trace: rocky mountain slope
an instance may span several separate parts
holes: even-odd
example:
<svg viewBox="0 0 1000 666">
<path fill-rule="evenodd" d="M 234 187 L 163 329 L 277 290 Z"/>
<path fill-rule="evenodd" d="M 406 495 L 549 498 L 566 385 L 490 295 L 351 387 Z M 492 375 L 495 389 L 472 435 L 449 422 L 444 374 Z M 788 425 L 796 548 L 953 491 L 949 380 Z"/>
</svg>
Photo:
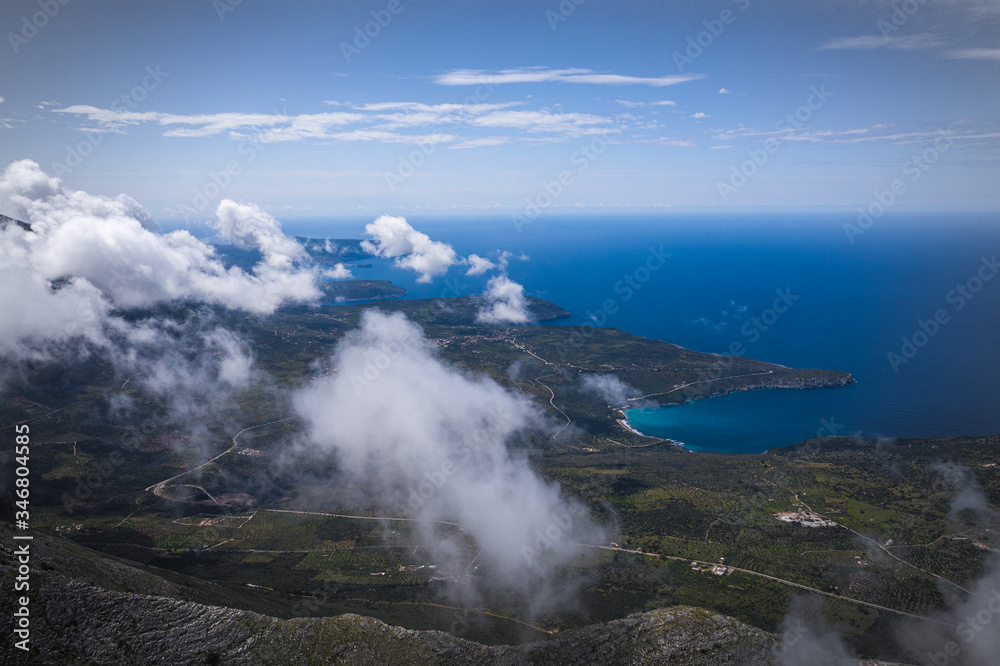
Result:
<svg viewBox="0 0 1000 666">
<path fill-rule="evenodd" d="M 69 664 L 440 664 L 518 665 L 523 664 L 626 664 L 749 665 L 773 663 L 774 635 L 700 608 L 682 607 L 657 610 L 564 633 L 549 640 L 517 646 L 485 646 L 440 632 L 407 630 L 354 614 L 327 618 L 280 619 L 245 610 L 203 603 L 210 596 L 236 601 L 237 592 L 177 575 L 143 568 L 93 552 L 57 538 L 37 535 L 32 543 L 31 604 L 31 653 L 25 654 L 6 640 L 0 650 L 2 663 Z M 0 552 L 2 579 L 12 581 L 16 567 L 9 527 L 5 527 Z M 13 608 L 13 585 L 3 585 L 3 607 Z"/>
</svg>

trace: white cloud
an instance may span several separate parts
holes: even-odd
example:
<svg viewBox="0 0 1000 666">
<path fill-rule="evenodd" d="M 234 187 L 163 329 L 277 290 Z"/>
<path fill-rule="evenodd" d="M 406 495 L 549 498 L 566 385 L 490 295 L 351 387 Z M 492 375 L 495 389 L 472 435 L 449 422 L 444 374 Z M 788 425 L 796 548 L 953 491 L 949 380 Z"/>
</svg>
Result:
<svg viewBox="0 0 1000 666">
<path fill-rule="evenodd" d="M 390 110 L 396 110 L 414 113 L 432 113 L 436 115 L 445 115 L 454 113 L 467 114 L 474 114 L 497 110 L 523 105 L 523 102 L 488 103 L 453 103 L 431 104 L 411 102 L 386 102 L 382 103 L 373 103 L 365 104 L 353 107 L 358 110 L 379 112 Z"/>
<path fill-rule="evenodd" d="M 448 244 L 432 240 L 425 234 L 414 229 L 404 218 L 383 215 L 365 227 L 366 232 L 373 240 L 363 240 L 362 246 L 366 251 L 381 257 L 394 258 L 396 266 L 415 270 L 419 275 L 417 282 L 426 283 L 431 282 L 434 277 L 444 274 L 449 267 L 459 262 L 458 257 L 453 248 Z"/>
<path fill-rule="evenodd" d="M 454 135 L 438 133 L 421 135 L 403 134 L 381 130 L 369 129 L 359 129 L 354 131 L 332 133 L 326 137 L 331 140 L 348 142 L 353 141 L 371 141 L 387 143 L 410 143 L 427 145 L 434 144 L 446 143 L 458 140 L 460 138 Z"/>
<path fill-rule="evenodd" d="M 43 350 L 49 344 L 82 337 L 97 345 L 107 344 L 108 327 L 121 323 L 111 312 L 121 308 L 143 308 L 170 301 L 193 301 L 266 314 L 286 303 L 314 301 L 321 295 L 316 285 L 318 268 L 298 269 L 291 265 L 298 256 L 295 240 L 283 235 L 275 221 L 257 208 L 224 201 L 218 210 L 220 233 L 246 247 L 257 247 L 266 259 L 249 272 L 236 268 L 226 268 L 213 249 L 184 230 L 161 234 L 157 224 L 135 200 L 125 195 L 111 198 L 65 189 L 59 179 L 46 175 L 35 162 L 24 160 L 9 165 L 0 177 L 0 208 L 31 225 L 31 232 L 11 224 L 0 230 L 0 270 L 6 278 L 0 282 L 0 299 L 4 304 L 3 311 L 20 313 L 15 317 L 2 317 L 0 349 L 23 357 Z"/>
<path fill-rule="evenodd" d="M 496 264 L 488 259 L 487 259 L 476 254 L 470 254 L 467 259 L 470 267 L 466 272 L 466 276 L 474 276 L 481 275 L 495 268 Z"/>
<path fill-rule="evenodd" d="M 512 258 L 522 261 L 529 261 L 530 257 L 523 252 L 515 256 L 512 252 L 504 250 L 498 250 L 494 253 L 497 259 L 491 260 L 476 254 L 470 254 L 468 258 L 462 261 L 472 266 L 465 274 L 471 276 L 484 274 L 490 270 L 496 269 L 501 273 L 506 274 L 509 263 Z"/>
<path fill-rule="evenodd" d="M 73 338 L 81 338 L 95 345 L 107 344 L 102 325 L 111 306 L 97 287 L 85 280 L 70 279 L 57 290 L 52 290 L 50 281 L 33 272 L 21 262 L 0 257 L 0 310 L 5 314 L 0 319 L 0 356 L 7 360 L 46 359 L 52 346 L 64 343 Z M 26 233 L 9 228 L 0 232 L 0 241 L 5 247 L 13 241 L 10 237 Z"/>
<path fill-rule="evenodd" d="M 268 264 L 280 269 L 291 268 L 295 262 L 304 260 L 307 256 L 304 249 L 295 239 L 284 234 L 278 221 L 254 204 L 239 204 L 231 200 L 222 200 L 217 209 L 218 224 L 217 228 L 220 238 L 244 249 L 255 248 L 260 250 Z"/>
<path fill-rule="evenodd" d="M 105 109 L 87 105 L 76 105 L 52 111 L 58 113 L 84 116 L 102 128 L 117 129 L 142 123 L 153 123 L 170 128 L 163 133 L 166 137 L 204 137 L 239 130 L 269 128 L 283 126 L 264 133 L 270 141 L 297 140 L 304 138 L 325 138 L 331 128 L 359 122 L 366 118 L 363 114 L 346 112 L 297 115 L 248 113 L 230 112 L 210 114 L 194 114 L 186 115 L 155 112 L 138 112 L 122 110 Z M 173 127 L 180 125 L 191 127 Z"/>
<path fill-rule="evenodd" d="M 690 115 L 689 117 L 693 119 L 704 119 L 710 116 L 703 112 L 697 112 L 695 113 Z"/>
<path fill-rule="evenodd" d="M 477 321 L 490 324 L 522 324 L 530 322 L 532 319 L 524 293 L 524 287 L 510 279 L 505 275 L 497 275 L 490 279 L 483 295 L 484 304 L 477 314 Z"/>
<path fill-rule="evenodd" d="M 230 112 L 209 114 L 171 114 L 152 111 L 134 111 L 75 105 L 51 110 L 66 117 L 75 117 L 78 131 L 126 134 L 141 125 L 160 127 L 163 137 L 192 138 L 225 135 L 234 140 L 252 140 L 263 143 L 314 141 L 433 145 L 452 144 L 449 148 L 464 149 L 498 146 L 519 142 L 536 144 L 540 141 L 560 141 L 589 135 L 622 134 L 630 129 L 644 127 L 642 119 L 627 113 L 608 116 L 579 112 L 523 109 L 525 102 L 432 104 L 396 101 L 354 105 L 350 111 L 295 115 Z M 675 106 L 673 101 L 636 102 L 616 100 L 629 108 Z M 480 130 L 489 130 L 489 136 L 477 136 Z"/>
<path fill-rule="evenodd" d="M 454 70 L 438 76 L 434 82 L 440 85 L 498 85 L 508 83 L 533 83 L 548 82 L 611 85 L 645 85 L 657 87 L 663 87 L 705 78 L 705 75 L 689 74 L 666 75 L 657 77 L 641 77 L 613 74 L 600 74 L 588 69 L 560 69 L 524 68 L 502 70 L 495 72 L 468 69 Z"/>
<path fill-rule="evenodd" d="M 154 396 L 165 401 L 169 409 L 172 421 L 189 430 L 199 430 L 216 415 L 233 393 L 248 388 L 261 374 L 254 366 L 254 360 L 246 342 L 233 332 L 195 315 L 179 322 L 163 319 L 143 319 L 129 327 L 121 327 L 115 343 L 125 346 L 110 354 L 112 360 L 123 373 L 142 373 L 135 377 L 135 382 Z"/>
<path fill-rule="evenodd" d="M 250 113 L 228 113 L 181 115 L 158 113 L 152 113 L 157 116 L 156 121 L 159 125 L 167 126 L 180 125 L 189 125 L 194 127 L 171 129 L 165 132 L 163 136 L 188 137 L 199 137 L 210 136 L 238 129 L 264 127 L 293 122 L 297 119 L 285 115 Z M 321 114 L 334 116 L 340 114 Z"/>
<path fill-rule="evenodd" d="M 353 278 L 352 272 L 342 263 L 338 263 L 333 268 L 327 269 L 323 272 L 324 277 L 336 280 L 344 280 Z"/>
<path fill-rule="evenodd" d="M 489 147 L 503 145 L 510 143 L 511 139 L 507 137 L 493 136 L 476 139 L 471 139 L 457 143 L 448 147 L 451 149 L 466 149 L 484 147 Z"/>
<path fill-rule="evenodd" d="M 1000 554 L 995 550 L 996 542 L 993 538 L 993 551 L 982 561 L 976 578 L 962 581 L 963 594 L 956 594 L 950 589 L 944 598 L 944 607 L 928 612 L 931 623 L 910 621 L 896 628 L 898 637 L 915 654 L 932 654 L 942 645 L 956 639 L 955 626 L 959 627 L 958 635 L 963 637 L 961 649 L 962 663 L 972 666 L 988 666 L 996 663 L 1000 645 L 1000 632 L 988 629 L 988 623 L 996 620 L 995 606 L 1000 588 Z M 948 514 L 949 519 L 954 522 L 954 528 L 982 534 L 996 533 L 1000 526 L 1000 514 L 990 505 L 990 499 L 978 485 L 975 471 L 950 463 L 937 462 L 930 466 L 953 491 Z M 977 626 L 971 618 L 983 616 L 983 609 L 991 609 L 991 619 Z M 962 631 L 963 623 L 965 628 L 974 627 L 973 640 L 968 640 Z"/>
<path fill-rule="evenodd" d="M 850 128 L 839 130 L 817 130 L 809 128 L 773 130 L 759 130 L 742 126 L 737 128 L 716 133 L 711 138 L 715 140 L 727 142 L 743 138 L 760 139 L 767 137 L 776 137 L 784 141 L 793 141 L 807 143 L 826 143 L 855 144 L 873 142 L 882 142 L 904 145 L 925 143 L 940 140 L 973 144 L 994 145 L 1000 137 L 1000 132 L 985 128 L 980 129 L 968 128 L 961 129 L 951 128 L 944 128 L 937 130 L 920 130 L 900 131 L 890 124 L 880 124 L 868 127 Z"/>
<path fill-rule="evenodd" d="M 732 94 L 731 91 L 723 87 L 719 89 L 718 94 L 724 94 L 722 95 L 728 94 Z"/>
<path fill-rule="evenodd" d="M 896 50 L 918 50 L 938 48 L 945 45 L 945 41 L 935 35 L 927 33 L 919 33 L 905 36 L 891 36 L 869 35 L 853 37 L 835 38 L 821 44 L 817 50 L 871 50 L 885 48 Z"/>
<path fill-rule="evenodd" d="M 604 133 L 609 131 L 614 121 L 612 118 L 582 113 L 555 113 L 548 111 L 508 111 L 493 112 L 470 120 L 469 124 L 480 127 L 520 129 L 531 133 L 540 132 L 576 135 L 597 132 Z"/>
<path fill-rule="evenodd" d="M 419 327 L 398 313 L 386 314 L 370 309 L 363 312 L 361 324 L 338 344 L 332 361 L 337 373 L 316 378 L 294 397 L 294 408 L 306 421 L 306 447 L 335 455 L 340 469 L 352 484 L 368 487 L 385 502 L 398 504 L 415 519 L 421 544 L 444 575 L 525 599 L 533 606 L 546 603 L 556 592 L 556 572 L 587 552 L 582 543 L 600 543 L 607 538 L 582 505 L 562 495 L 559 485 L 536 474 L 525 457 L 507 444 L 515 438 L 549 430 L 541 413 L 529 400 L 508 391 L 486 376 L 473 376 L 444 364 Z M 468 538 L 475 539 L 481 571 L 473 580 L 465 576 L 474 554 L 460 545 Z M 458 522 L 465 531 L 458 535 L 442 529 L 434 521 Z"/>
<path fill-rule="evenodd" d="M 641 102 L 622 99 L 616 99 L 615 102 L 627 108 L 644 108 L 650 106 L 676 106 L 676 102 L 669 100 L 660 100 L 649 102 Z"/>
<path fill-rule="evenodd" d="M 0 176 L 0 209 L 29 225 L 0 224 L 0 369 L 0 375 L 8 375 L 25 360 L 78 362 L 80 357 L 95 354 L 122 376 L 136 379 L 133 384 L 162 402 L 176 428 L 204 432 L 234 392 L 243 390 L 258 377 L 248 345 L 219 322 L 210 305 L 267 315 L 284 304 L 316 302 L 322 294 L 316 284 L 324 272 L 317 266 L 301 266 L 309 260 L 296 241 L 283 233 L 277 221 L 254 205 L 223 201 L 217 210 L 219 236 L 244 248 L 259 249 L 264 259 L 248 270 L 225 265 L 214 248 L 182 230 L 164 234 L 140 204 L 126 195 L 110 198 L 68 189 L 29 159 L 11 163 Z M 124 394 L 115 394 L 113 410 L 128 409 L 132 398 Z M 166 303 L 183 304 L 184 308 L 150 309 Z"/>
<path fill-rule="evenodd" d="M 642 394 L 639 390 L 623 382 L 616 375 L 606 374 L 583 373 L 580 377 L 582 391 L 598 396 L 612 407 L 621 407 L 627 404 L 630 398 L 636 398 Z"/>
<path fill-rule="evenodd" d="M 959 49 L 947 51 L 945 55 L 950 58 L 957 59 L 964 59 L 1000 61 L 1000 49 L 994 48 L 970 48 L 966 49 Z"/>
<path fill-rule="evenodd" d="M 389 129 L 440 124 L 451 124 L 462 123 L 471 117 L 523 105 L 523 102 L 489 103 L 446 103 L 433 105 L 409 102 L 369 103 L 356 107 L 357 111 L 374 112 L 373 118 L 379 121 L 382 128 Z M 387 111 L 393 111 L 393 113 L 383 113 Z"/>
<path fill-rule="evenodd" d="M 354 113 L 327 113 L 325 114 L 309 114 L 293 117 L 287 126 L 272 129 L 262 133 L 259 139 L 265 142 L 296 141 L 304 139 L 318 139 L 331 138 L 331 128 L 344 126 L 362 121 L 364 116 Z"/>
</svg>

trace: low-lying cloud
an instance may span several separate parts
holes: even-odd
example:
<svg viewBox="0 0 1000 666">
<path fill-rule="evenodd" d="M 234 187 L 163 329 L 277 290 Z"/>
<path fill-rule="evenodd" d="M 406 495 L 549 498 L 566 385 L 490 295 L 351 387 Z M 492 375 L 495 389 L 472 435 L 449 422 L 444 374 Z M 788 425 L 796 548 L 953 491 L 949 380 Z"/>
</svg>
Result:
<svg viewBox="0 0 1000 666">
<path fill-rule="evenodd" d="M 956 492 L 949 506 L 949 519 L 958 523 L 965 515 L 977 522 L 984 522 L 988 524 L 997 520 L 1000 516 L 989 505 L 985 495 L 979 486 L 974 473 L 966 467 L 952 463 L 936 462 L 930 466 L 931 471 L 939 474 L 941 479 Z"/>
<path fill-rule="evenodd" d="M 50 296 L 33 309 L 47 309 L 66 283 L 80 292 L 85 284 L 98 289 L 107 308 L 149 307 L 167 301 L 188 300 L 265 314 L 284 304 L 314 301 L 321 295 L 316 283 L 321 271 L 315 267 L 295 267 L 293 262 L 303 258 L 295 240 L 283 234 L 275 220 L 255 206 L 223 201 L 218 210 L 220 233 L 243 247 L 260 249 L 265 260 L 248 271 L 225 266 L 212 247 L 183 230 L 162 234 L 153 220 L 136 201 L 124 194 L 114 199 L 65 189 L 57 178 L 47 176 L 33 161 L 25 160 L 11 164 L 0 177 L 0 206 L 11 215 L 31 224 L 30 232 L 13 223 L 0 230 L 0 269 L 17 270 L 44 284 L 52 285 Z M 84 303 L 90 302 L 92 293 L 82 294 Z"/>
<path fill-rule="evenodd" d="M 466 276 L 478 276 L 496 268 L 496 264 L 487 258 L 478 255 L 473 253 L 468 256 L 466 260 L 469 265 L 469 267 L 466 272 Z"/>
<path fill-rule="evenodd" d="M 511 280 L 505 275 L 501 274 L 490 279 L 483 295 L 484 303 L 477 314 L 477 322 L 489 324 L 525 324 L 533 320 L 522 285 Z"/>
<path fill-rule="evenodd" d="M 558 572 L 589 551 L 579 543 L 602 543 L 606 536 L 582 505 L 564 495 L 557 483 L 545 480 L 533 470 L 526 456 L 512 444 L 534 433 L 551 429 L 539 409 L 525 398 L 511 393 L 486 376 L 471 375 L 440 360 L 420 328 L 402 315 L 369 310 L 363 314 L 360 328 L 348 334 L 337 346 L 333 358 L 336 374 L 318 378 L 294 397 L 295 410 L 304 418 L 309 446 L 335 454 L 343 473 L 353 479 L 366 479 L 374 489 L 420 519 L 420 539 L 442 571 L 466 582 L 465 592 L 484 586 L 520 597 L 538 609 L 557 596 L 555 582 Z M 443 536 L 434 521 L 458 522 L 481 550 L 475 560 L 482 568 L 473 580 L 467 577 L 475 553 L 462 548 L 462 535 Z"/>
<path fill-rule="evenodd" d="M 28 159 L 10 164 L 0 175 L 0 212 L 27 224 L 0 223 L 0 310 L 8 314 L 0 319 L 0 354 L 9 378 L 21 362 L 77 361 L 95 353 L 123 376 L 135 376 L 134 384 L 163 400 L 172 415 L 207 414 L 233 391 L 243 390 L 256 376 L 248 346 L 216 318 L 214 307 L 265 315 L 286 304 L 317 302 L 321 296 L 318 281 L 334 272 L 312 264 L 297 240 L 282 233 L 279 222 L 255 205 L 224 200 L 217 209 L 219 237 L 242 248 L 260 251 L 261 261 L 247 269 L 226 265 L 213 247 L 185 231 L 164 232 L 138 202 L 124 194 L 113 198 L 68 189 Z M 129 401 L 118 395 L 118 407 Z"/>
<path fill-rule="evenodd" d="M 946 610 L 929 614 L 935 622 L 908 622 L 897 628 L 899 643 L 924 663 L 970 666 L 992 666 L 1000 653 L 1000 555 L 996 535 L 1000 527 L 1000 513 L 990 505 L 970 469 L 951 463 L 936 463 L 930 467 L 956 492 L 949 506 L 949 517 L 954 521 L 960 521 L 966 532 L 971 526 L 973 538 L 982 538 L 984 542 L 977 542 L 987 555 L 982 574 L 970 583 L 962 582 L 969 594 L 961 594 L 950 585 L 939 584 L 939 589 L 945 599 Z"/>
<path fill-rule="evenodd" d="M 453 247 L 446 243 L 431 240 L 428 235 L 416 230 L 402 217 L 383 215 L 364 227 L 371 239 L 362 241 L 362 249 L 376 256 L 394 259 L 396 267 L 414 270 L 418 275 L 417 282 L 429 284 L 434 278 L 444 274 L 453 265 L 460 261 Z"/>
<path fill-rule="evenodd" d="M 638 397 L 642 395 L 641 391 L 627 384 L 614 375 L 606 374 L 585 373 L 580 376 L 581 387 L 583 391 L 601 398 L 610 406 L 619 407 L 626 405 L 630 399 Z"/>
<path fill-rule="evenodd" d="M 830 626 L 824 615 L 823 601 L 816 597 L 794 596 L 791 601 L 789 612 L 780 624 L 778 632 L 782 639 L 774 648 L 776 666 L 800 666 L 811 665 L 834 666 L 860 666 L 861 662 L 850 654 L 839 633 Z"/>
<path fill-rule="evenodd" d="M 362 249 L 376 256 L 394 259 L 394 264 L 400 268 L 413 270 L 418 274 L 417 283 L 431 283 L 435 277 L 443 276 L 452 265 L 467 265 L 466 276 L 478 276 L 496 270 L 497 274 L 490 278 L 482 295 L 476 318 L 478 322 L 488 324 L 522 324 L 531 322 L 533 318 L 524 295 L 524 287 L 507 276 L 506 272 L 509 262 L 514 255 L 508 251 L 496 251 L 494 260 L 474 253 L 461 258 L 450 244 L 433 240 L 425 233 L 418 231 L 403 218 L 384 215 L 364 227 L 370 238 L 362 241 Z M 529 258 L 522 253 L 517 259 L 525 261 Z"/>
</svg>

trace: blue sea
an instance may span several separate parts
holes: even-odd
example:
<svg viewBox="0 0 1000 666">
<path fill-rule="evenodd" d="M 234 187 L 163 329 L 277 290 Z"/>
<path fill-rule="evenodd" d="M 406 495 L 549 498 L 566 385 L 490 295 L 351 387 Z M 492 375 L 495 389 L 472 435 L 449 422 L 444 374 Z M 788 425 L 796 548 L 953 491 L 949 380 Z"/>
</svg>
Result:
<svg viewBox="0 0 1000 666">
<path fill-rule="evenodd" d="M 852 213 L 802 214 L 779 213 L 576 217 L 545 214 L 518 232 L 508 217 L 407 218 L 420 231 L 453 245 L 461 255 L 506 250 L 527 255 L 531 260 L 510 262 L 509 277 L 523 284 L 528 294 L 555 302 L 574 315 L 558 325 L 581 325 L 592 313 L 604 325 L 700 351 L 727 354 L 734 348 L 749 357 L 793 367 L 838 369 L 852 373 L 858 383 L 845 387 L 810 390 L 764 390 L 696 400 L 683 405 L 629 411 L 628 422 L 644 434 L 672 439 L 695 451 L 760 452 L 820 434 L 908 437 L 1000 434 L 1000 279 L 992 257 L 1000 257 L 1000 222 L 994 214 L 888 214 L 850 241 L 844 227 L 857 217 Z M 357 278 L 388 279 L 408 289 L 410 298 L 481 294 L 487 277 L 468 278 L 456 267 L 430 285 L 416 283 L 414 274 L 377 259 L 372 268 L 355 268 Z M 367 219 L 329 221 L 283 220 L 287 232 L 316 237 L 361 237 Z M 658 269 L 651 270 L 650 252 L 670 254 Z M 598 314 L 607 300 L 611 314 Z"/>
</svg>

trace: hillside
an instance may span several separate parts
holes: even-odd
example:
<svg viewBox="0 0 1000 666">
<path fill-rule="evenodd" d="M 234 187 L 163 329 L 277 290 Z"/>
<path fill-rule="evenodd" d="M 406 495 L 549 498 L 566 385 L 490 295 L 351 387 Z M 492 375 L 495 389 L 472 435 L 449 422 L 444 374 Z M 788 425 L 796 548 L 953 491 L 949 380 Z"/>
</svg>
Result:
<svg viewBox="0 0 1000 666">
<path fill-rule="evenodd" d="M 239 597 L 226 589 L 186 577 L 134 566 L 52 537 L 39 536 L 35 541 L 32 608 L 32 650 L 28 659 L 7 640 L 0 650 L 4 663 L 66 664 L 77 663 L 123 664 L 421 664 L 591 664 L 605 666 L 673 663 L 692 665 L 709 664 L 770 665 L 775 636 L 724 616 L 690 606 L 662 609 L 568 632 L 546 641 L 514 646 L 486 646 L 436 631 L 416 631 L 393 627 L 375 619 L 349 614 L 326 618 L 279 619 L 253 612 L 191 601 L 213 590 L 218 599 Z M 14 565 L 9 526 L 4 524 L 0 563 L 4 578 L 14 577 Z M 8 609 L 13 603 L 9 586 L 4 586 L 3 602 Z"/>
</svg>

